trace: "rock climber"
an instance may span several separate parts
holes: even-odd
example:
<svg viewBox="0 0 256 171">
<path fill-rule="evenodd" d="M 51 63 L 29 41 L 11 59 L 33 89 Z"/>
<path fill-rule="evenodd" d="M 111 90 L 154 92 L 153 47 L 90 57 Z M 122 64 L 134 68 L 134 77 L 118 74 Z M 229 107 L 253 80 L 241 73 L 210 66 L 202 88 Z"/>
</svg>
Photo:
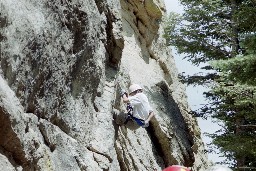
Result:
<svg viewBox="0 0 256 171">
<path fill-rule="evenodd" d="M 154 113 L 150 105 L 147 97 L 143 92 L 143 90 L 140 85 L 136 84 L 132 84 L 129 88 L 129 95 L 127 94 L 125 90 L 121 90 L 121 96 L 123 100 L 123 102 L 127 104 L 127 112 L 128 112 L 125 117 L 124 124 L 126 124 L 129 120 L 133 120 L 140 126 L 144 127 L 148 127 L 149 126 L 149 122 L 152 118 L 154 115 Z"/>
</svg>

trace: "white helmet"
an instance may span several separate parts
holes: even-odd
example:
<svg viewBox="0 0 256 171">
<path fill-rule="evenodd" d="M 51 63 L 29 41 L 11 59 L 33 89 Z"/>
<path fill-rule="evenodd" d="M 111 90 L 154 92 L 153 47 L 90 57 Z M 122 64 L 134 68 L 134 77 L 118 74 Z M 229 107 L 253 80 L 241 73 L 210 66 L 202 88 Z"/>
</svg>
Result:
<svg viewBox="0 0 256 171">
<path fill-rule="evenodd" d="M 130 94 L 135 91 L 138 90 L 142 90 L 141 86 L 137 84 L 132 84 L 129 88 L 129 94 Z"/>
</svg>

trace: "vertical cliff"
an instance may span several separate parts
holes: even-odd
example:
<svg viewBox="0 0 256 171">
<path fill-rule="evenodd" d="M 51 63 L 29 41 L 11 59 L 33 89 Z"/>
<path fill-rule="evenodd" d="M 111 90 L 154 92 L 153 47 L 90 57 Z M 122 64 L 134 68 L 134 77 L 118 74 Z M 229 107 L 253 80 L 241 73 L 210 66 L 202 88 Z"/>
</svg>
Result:
<svg viewBox="0 0 256 171">
<path fill-rule="evenodd" d="M 94 0 L 0 0 L 0 39 L 1 43 L 0 56 L 1 72 L 0 81 L 0 171 L 23 170 L 27 171 L 38 170 L 70 171 L 84 170 L 88 171 L 103 170 L 160 170 L 171 164 L 179 164 L 191 167 L 195 170 L 204 170 L 208 162 L 205 156 L 199 129 L 195 119 L 189 115 L 184 86 L 178 81 L 175 63 L 170 50 L 162 37 L 163 33 L 162 21 L 165 14 L 165 7 L 162 0 Z M 120 87 L 126 89 L 133 82 L 142 85 L 145 93 L 149 98 L 156 115 L 147 129 L 136 127 L 133 123 L 126 126 L 117 126 L 113 120 L 112 109 L 122 110 L 126 109 L 118 94 Z"/>
</svg>

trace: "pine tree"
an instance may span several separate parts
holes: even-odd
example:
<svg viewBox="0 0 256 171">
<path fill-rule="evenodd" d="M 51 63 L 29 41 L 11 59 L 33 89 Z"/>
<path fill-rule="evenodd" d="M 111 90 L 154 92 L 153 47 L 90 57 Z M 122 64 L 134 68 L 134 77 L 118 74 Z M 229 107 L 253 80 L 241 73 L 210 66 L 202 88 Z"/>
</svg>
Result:
<svg viewBox="0 0 256 171">
<path fill-rule="evenodd" d="M 256 134 L 255 130 L 256 126 L 256 93 L 256 87 L 252 86 L 236 84 L 237 85 L 227 84 L 226 80 L 220 81 L 220 80 L 210 92 L 205 93 L 207 98 L 211 99 L 214 102 L 205 106 L 203 109 L 211 113 L 211 117 L 224 121 L 223 130 L 215 134 L 211 135 L 214 140 L 214 144 L 218 146 L 220 150 L 228 160 L 236 163 L 235 167 L 255 167 L 256 149 L 256 140 L 255 138 Z"/>
<path fill-rule="evenodd" d="M 207 104 L 198 114 L 203 115 L 209 114 L 218 119 L 224 121 L 224 125 L 222 131 L 213 135 L 214 141 L 213 141 L 230 161 L 234 161 L 236 169 L 247 167 L 251 168 L 256 167 L 255 159 L 256 157 L 255 134 L 256 128 L 256 109 L 255 90 L 256 83 L 255 74 L 256 68 L 255 49 L 256 51 L 255 24 L 256 10 L 255 5 L 256 1 L 252 0 L 181 0 L 181 4 L 185 7 L 185 13 L 181 16 L 171 14 L 165 31 L 168 44 L 176 47 L 179 53 L 185 53 L 187 58 L 192 64 L 197 65 L 201 63 L 210 62 L 212 65 L 202 68 L 206 70 L 213 69 L 216 71 L 203 75 L 183 76 L 184 81 L 189 84 L 207 84 L 211 83 L 212 87 L 211 91 L 205 92 L 206 98 L 210 99 L 211 103 Z"/>
</svg>

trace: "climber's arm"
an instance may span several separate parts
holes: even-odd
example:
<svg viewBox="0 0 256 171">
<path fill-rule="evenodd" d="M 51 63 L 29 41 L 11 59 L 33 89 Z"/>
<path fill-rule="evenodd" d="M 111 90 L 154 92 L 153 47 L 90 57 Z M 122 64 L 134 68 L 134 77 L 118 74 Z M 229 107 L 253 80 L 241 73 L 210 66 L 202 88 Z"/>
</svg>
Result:
<svg viewBox="0 0 256 171">
<path fill-rule="evenodd" d="M 122 98 L 123 98 L 123 102 L 125 103 L 129 103 L 128 95 L 125 90 L 121 89 L 120 93 Z"/>
<path fill-rule="evenodd" d="M 145 120 L 145 123 L 147 123 L 151 120 L 154 115 L 155 115 L 153 111 L 152 110 L 149 114 L 148 118 Z"/>
</svg>

